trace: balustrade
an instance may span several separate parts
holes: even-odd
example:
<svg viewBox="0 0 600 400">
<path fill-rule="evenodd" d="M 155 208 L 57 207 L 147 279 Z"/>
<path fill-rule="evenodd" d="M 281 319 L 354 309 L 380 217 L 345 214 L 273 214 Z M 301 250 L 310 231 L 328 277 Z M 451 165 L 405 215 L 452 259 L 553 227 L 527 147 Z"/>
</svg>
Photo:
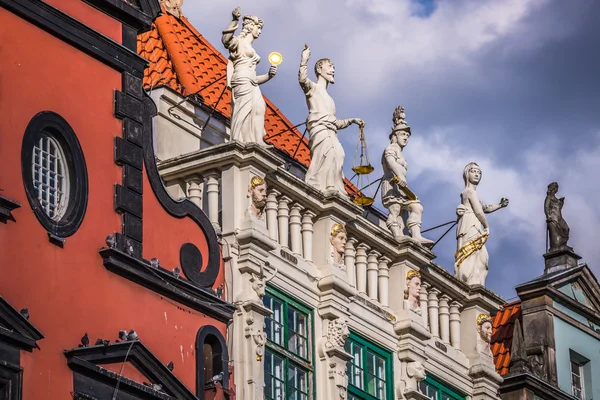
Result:
<svg viewBox="0 0 600 400">
<path fill-rule="evenodd" d="M 277 217 L 278 203 L 277 197 L 281 195 L 281 193 L 275 190 L 270 190 L 267 197 L 265 210 L 266 212 L 266 220 L 270 238 L 278 242 L 279 240 L 279 233 Z"/>
<path fill-rule="evenodd" d="M 280 245 L 284 247 L 288 247 L 289 235 L 289 204 L 292 200 L 288 197 L 284 195 L 280 197 L 278 205 L 278 217 L 279 237 L 279 241 Z"/>
<path fill-rule="evenodd" d="M 313 225 L 313 218 L 317 215 L 310 210 L 306 210 L 302 218 L 301 232 L 302 236 L 303 254 L 305 260 L 312 263 L 313 233 L 314 232 Z"/>
<path fill-rule="evenodd" d="M 379 259 L 378 277 L 379 291 L 379 300 L 380 304 L 384 307 L 389 307 L 389 264 L 392 260 L 389 258 L 384 256 Z"/>
<path fill-rule="evenodd" d="M 302 256 L 302 217 L 301 212 L 304 207 L 297 203 L 294 203 L 291 208 L 289 224 L 290 233 L 291 241 L 291 249 L 293 253 L 299 256 Z"/>
<path fill-rule="evenodd" d="M 357 289 L 359 293 L 366 294 L 367 286 L 367 252 L 370 248 L 365 243 L 360 243 L 357 248 L 356 255 L 356 271 Z"/>
</svg>

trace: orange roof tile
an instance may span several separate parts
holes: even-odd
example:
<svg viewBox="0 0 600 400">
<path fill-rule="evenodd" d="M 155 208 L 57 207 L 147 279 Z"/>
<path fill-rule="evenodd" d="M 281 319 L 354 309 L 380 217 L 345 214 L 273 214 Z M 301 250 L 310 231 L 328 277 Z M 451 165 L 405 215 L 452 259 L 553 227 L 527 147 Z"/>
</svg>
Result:
<svg viewBox="0 0 600 400">
<path fill-rule="evenodd" d="M 516 320 L 521 318 L 521 301 L 519 300 L 514 302 L 505 304 L 502 309 L 495 316 L 493 322 L 493 332 L 491 344 L 491 348 L 494 358 L 496 370 L 499 374 L 504 375 L 509 372 L 510 360 L 510 353 L 512 342 L 514 324 Z"/>
<path fill-rule="evenodd" d="M 208 107 L 215 107 L 217 111 L 229 119 L 231 112 L 231 93 L 226 87 L 225 79 L 227 59 L 208 42 L 191 24 L 186 17 L 177 18 L 165 12 L 163 7 L 163 15 L 156 18 L 151 30 L 138 36 L 137 53 L 148 60 L 150 65 L 145 71 L 143 83 L 146 90 L 165 85 L 184 95 L 197 94 Z M 285 152 L 305 167 L 310 164 L 310 152 L 307 138 L 302 138 L 302 134 L 269 99 L 264 96 L 267 107 L 265 118 L 266 142 Z M 346 178 L 345 185 L 349 194 L 357 193 L 357 188 Z"/>
</svg>

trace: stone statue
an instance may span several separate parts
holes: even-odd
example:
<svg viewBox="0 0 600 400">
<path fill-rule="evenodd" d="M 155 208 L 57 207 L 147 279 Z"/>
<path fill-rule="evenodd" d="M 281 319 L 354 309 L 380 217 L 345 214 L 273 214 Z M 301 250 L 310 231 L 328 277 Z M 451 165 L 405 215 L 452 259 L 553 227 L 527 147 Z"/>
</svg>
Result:
<svg viewBox="0 0 600 400">
<path fill-rule="evenodd" d="M 421 315 L 420 300 L 421 276 L 419 272 L 414 270 L 409 270 L 406 275 L 406 288 L 404 291 L 404 296 L 406 308 L 417 313 L 417 314 Z"/>
<path fill-rule="evenodd" d="M 568 247 L 567 243 L 569 238 L 569 226 L 562 216 L 562 210 L 564 203 L 564 197 L 558 198 L 555 196 L 560 186 L 555 182 L 548 185 L 547 195 L 544 204 L 544 209 L 546 217 L 547 227 L 549 239 L 549 251 L 553 251 Z"/>
<path fill-rule="evenodd" d="M 486 356 L 493 357 L 490 347 L 491 337 L 492 339 L 492 318 L 487 314 L 479 314 L 476 319 L 478 336 L 477 339 L 477 352 Z"/>
<path fill-rule="evenodd" d="M 457 241 L 457 251 L 455 255 L 455 276 L 470 285 L 485 285 L 485 279 L 488 273 L 488 254 L 485 244 L 489 236 L 489 228 L 485 213 L 491 213 L 507 206 L 510 201 L 506 198 L 502 198 L 499 204 L 491 205 L 483 205 L 478 196 L 476 190 L 482 176 L 482 171 L 476 163 L 472 162 L 465 166 L 463 176 L 465 188 L 461 194 L 461 202 L 456 211 L 458 218 L 456 237 Z"/>
<path fill-rule="evenodd" d="M 418 198 L 408 189 L 406 177 L 407 173 L 407 163 L 403 155 L 403 149 L 408 143 L 411 131 L 405 120 L 404 108 L 400 106 L 394 110 L 393 119 L 394 126 L 389 136 L 390 144 L 385 148 L 382 158 L 383 175 L 381 193 L 383 206 L 390 210 L 386 224 L 396 240 L 403 238 L 404 221 L 400 213 L 404 210 L 408 211 L 407 225 L 413 238 L 425 246 L 431 247 L 434 242 L 421 236 L 421 227 L 423 208 Z"/>
<path fill-rule="evenodd" d="M 327 91 L 328 85 L 334 83 L 334 64 L 328 59 L 319 59 L 315 65 L 315 73 L 317 77 L 317 82 L 312 82 L 307 76 L 307 63 L 310 57 L 310 48 L 306 45 L 302 53 L 299 71 L 299 83 L 305 94 L 309 113 L 306 122 L 310 137 L 309 141 L 311 160 L 305 179 L 308 184 L 322 191 L 337 190 L 343 197 L 347 194 L 344 185 L 343 165 L 345 154 L 342 146 L 337 136 L 337 131 L 345 128 L 353 123 L 363 127 L 364 123 L 361 119 L 355 118 L 341 120 L 336 118 L 335 103 Z"/>
<path fill-rule="evenodd" d="M 251 180 L 248 191 L 248 196 L 251 200 L 251 204 L 249 206 L 247 211 L 249 215 L 253 216 L 262 221 L 266 220 L 265 219 L 265 210 L 267 195 L 267 187 L 266 183 L 263 178 L 258 176 L 254 176 Z"/>
<path fill-rule="evenodd" d="M 241 10 L 238 6 L 232 13 L 232 21 L 222 34 L 222 42 L 229 51 L 229 60 L 227 68 L 227 87 L 231 88 L 232 98 L 232 110 L 230 127 L 232 140 L 262 144 L 264 145 L 263 137 L 265 136 L 264 120 L 266 105 L 259 86 L 273 78 L 277 72 L 277 66 L 271 66 L 267 74 L 256 76 L 256 67 L 261 59 L 252 46 L 254 40 L 258 38 L 264 24 L 262 20 L 255 16 L 244 16 L 242 31 L 236 38 L 233 34 L 238 29 Z"/>
<path fill-rule="evenodd" d="M 344 262 L 344 251 L 347 239 L 347 234 L 344 225 L 340 224 L 334 224 L 331 229 L 330 235 L 331 251 L 331 256 L 333 264 L 345 270 L 346 268 Z"/>
<path fill-rule="evenodd" d="M 181 7 L 183 3 L 183 0 L 160 0 L 161 4 L 164 6 L 167 13 L 179 18 L 182 16 Z"/>
</svg>

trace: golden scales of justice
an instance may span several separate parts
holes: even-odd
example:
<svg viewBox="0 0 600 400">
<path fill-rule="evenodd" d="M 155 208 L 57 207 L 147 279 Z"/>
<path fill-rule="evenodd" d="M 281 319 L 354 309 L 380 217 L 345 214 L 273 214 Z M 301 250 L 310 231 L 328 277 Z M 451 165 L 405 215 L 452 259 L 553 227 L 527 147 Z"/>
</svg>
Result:
<svg viewBox="0 0 600 400">
<path fill-rule="evenodd" d="M 371 184 L 368 175 L 374 171 L 374 167 L 369 162 L 368 152 L 364 132 L 364 127 L 360 125 L 360 134 L 356 149 L 353 163 L 355 165 L 352 170 L 357 178 L 356 186 L 359 188 L 369 188 L 371 196 L 366 196 L 360 189 L 353 201 L 356 204 L 362 206 L 371 206 L 374 202 L 373 194 Z M 356 165 L 356 158 L 359 153 L 359 147 L 360 149 L 360 161 L 358 165 Z"/>
</svg>

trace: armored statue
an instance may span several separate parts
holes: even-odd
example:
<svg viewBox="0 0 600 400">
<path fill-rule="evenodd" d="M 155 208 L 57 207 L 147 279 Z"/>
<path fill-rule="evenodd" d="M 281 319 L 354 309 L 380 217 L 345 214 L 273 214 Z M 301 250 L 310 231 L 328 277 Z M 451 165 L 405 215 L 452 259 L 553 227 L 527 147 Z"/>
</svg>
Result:
<svg viewBox="0 0 600 400">
<path fill-rule="evenodd" d="M 343 260 L 345 246 L 347 239 L 347 234 L 344 225 L 340 224 L 334 224 L 331 229 L 330 235 L 331 253 L 331 259 L 333 264 L 345 270 L 346 268 Z"/>
<path fill-rule="evenodd" d="M 478 337 L 477 338 L 477 352 L 493 358 L 490 346 L 492 335 L 492 318 L 487 314 L 479 314 L 476 320 L 477 326 Z"/>
<path fill-rule="evenodd" d="M 241 11 L 238 6 L 232 13 L 232 21 L 222 34 L 222 42 L 229 51 L 229 61 L 227 67 L 227 87 L 231 88 L 232 101 L 231 124 L 230 122 L 231 139 L 236 141 L 264 144 L 263 138 L 265 135 L 264 120 L 266 109 L 266 105 L 259 86 L 273 78 L 277 72 L 277 66 L 271 66 L 267 74 L 257 76 L 256 68 L 261 59 L 253 48 L 252 44 L 260 35 L 264 24 L 262 20 L 255 16 L 243 16 L 242 32 L 236 37 L 233 33 L 238 29 Z"/>
<path fill-rule="evenodd" d="M 547 195 L 544 204 L 544 209 L 546 217 L 547 226 L 549 241 L 549 251 L 553 251 L 568 247 L 567 243 L 569 238 L 569 226 L 562 216 L 562 210 L 564 203 L 564 197 L 558 198 L 555 196 L 560 186 L 555 182 L 548 185 Z"/>
<path fill-rule="evenodd" d="M 258 176 L 254 176 L 251 180 L 248 190 L 248 196 L 251 201 L 247 211 L 247 213 L 253 217 L 255 217 L 259 220 L 264 221 L 265 219 L 265 210 L 267 194 L 267 187 L 266 183 L 263 178 Z"/>
<path fill-rule="evenodd" d="M 318 80 L 313 83 L 307 76 L 307 63 L 310 57 L 310 48 L 306 45 L 302 53 L 299 71 L 299 83 L 305 95 L 309 113 L 306 122 L 309 135 L 309 141 L 311 160 L 305 179 L 308 184 L 322 191 L 334 190 L 346 197 L 346 191 L 344 185 L 343 165 L 345 154 L 337 135 L 337 131 L 345 128 L 353 123 L 364 127 L 364 122 L 357 118 L 339 120 L 336 116 L 335 103 L 327 91 L 328 85 L 334 83 L 334 64 L 327 58 L 321 59 L 316 62 L 314 70 Z"/>
<path fill-rule="evenodd" d="M 382 158 L 383 174 L 381 192 L 383 206 L 390 210 L 386 224 L 396 240 L 403 238 L 404 223 L 401 213 L 404 209 L 410 213 L 406 222 L 413 238 L 423 245 L 431 247 L 434 242 L 421 236 L 421 227 L 423 208 L 419 200 L 407 186 L 407 163 L 402 152 L 408 143 L 411 131 L 405 120 L 404 108 L 400 106 L 395 109 L 393 116 L 394 125 L 389 136 L 390 144 L 385 148 Z"/>
<path fill-rule="evenodd" d="M 485 285 L 485 280 L 488 273 L 488 265 L 489 257 L 485 244 L 489 236 L 489 226 L 485 214 L 491 213 L 507 206 L 510 201 L 506 198 L 502 198 L 499 204 L 491 205 L 484 205 L 480 200 L 476 191 L 482 176 L 482 171 L 476 163 L 472 162 L 465 166 L 463 173 L 465 188 L 461 194 L 461 203 L 456 210 L 458 221 L 456 234 L 457 242 L 457 251 L 455 255 L 455 275 L 461 280 L 471 285 Z"/>
<path fill-rule="evenodd" d="M 405 307 L 415 312 L 420 315 L 421 314 L 420 301 L 421 275 L 418 271 L 413 270 L 409 270 L 406 275 L 406 288 L 404 291 Z"/>
</svg>

